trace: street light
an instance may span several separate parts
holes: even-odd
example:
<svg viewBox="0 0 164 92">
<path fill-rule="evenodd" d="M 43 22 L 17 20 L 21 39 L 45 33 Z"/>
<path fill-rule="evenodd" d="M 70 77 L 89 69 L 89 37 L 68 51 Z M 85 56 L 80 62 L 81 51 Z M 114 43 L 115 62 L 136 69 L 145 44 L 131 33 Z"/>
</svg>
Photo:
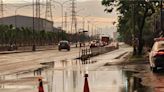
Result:
<svg viewBox="0 0 164 92">
<path fill-rule="evenodd" d="M 66 1 L 62 3 L 61 3 L 57 1 L 52 1 L 60 5 L 61 9 L 61 13 L 62 19 L 61 28 L 63 31 L 63 16 L 64 8 L 64 4 L 65 4 L 70 1 Z"/>
</svg>

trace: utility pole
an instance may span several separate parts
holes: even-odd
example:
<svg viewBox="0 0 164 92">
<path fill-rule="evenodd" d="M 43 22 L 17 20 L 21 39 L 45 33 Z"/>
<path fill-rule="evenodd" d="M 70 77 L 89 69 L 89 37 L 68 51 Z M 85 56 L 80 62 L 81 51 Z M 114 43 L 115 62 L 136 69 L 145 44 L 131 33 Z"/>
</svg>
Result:
<svg viewBox="0 0 164 92">
<path fill-rule="evenodd" d="M 3 5 L 3 0 L 0 0 L 0 18 L 3 18 L 4 16 L 4 8 L 3 10 L 4 3 Z M 1 24 L 3 24 L 3 20 L 2 19 Z"/>
<path fill-rule="evenodd" d="M 91 32 L 92 34 L 92 38 L 94 35 L 94 26 L 92 22 L 92 28 Z"/>
<path fill-rule="evenodd" d="M 39 31 L 40 29 L 40 22 L 41 24 L 40 19 L 40 0 L 33 0 L 33 42 L 32 51 L 36 51 L 36 45 L 35 32 L 34 33 L 35 30 Z"/>
<path fill-rule="evenodd" d="M 90 30 L 90 21 L 88 21 L 88 33 Z"/>
<path fill-rule="evenodd" d="M 93 40 L 92 39 L 92 32 L 90 30 L 90 21 L 87 21 L 88 26 L 88 30 L 90 37 L 89 36 L 89 41 Z"/>
<path fill-rule="evenodd" d="M 35 26 L 35 0 L 33 0 L 33 6 L 32 4 L 33 8 L 32 6 L 33 16 L 33 25 L 32 36 L 33 40 L 32 51 L 33 51 L 37 50 L 35 48 L 35 38 L 34 34 Z"/>
<path fill-rule="evenodd" d="M 85 18 L 83 16 L 83 31 L 85 31 Z"/>
</svg>

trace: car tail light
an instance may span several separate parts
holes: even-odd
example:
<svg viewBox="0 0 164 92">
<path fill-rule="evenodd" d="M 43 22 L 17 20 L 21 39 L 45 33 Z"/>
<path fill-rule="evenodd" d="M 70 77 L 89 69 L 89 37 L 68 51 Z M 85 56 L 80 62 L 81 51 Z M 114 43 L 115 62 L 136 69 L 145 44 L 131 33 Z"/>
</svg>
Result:
<svg viewBox="0 0 164 92">
<path fill-rule="evenodd" d="M 154 51 L 153 56 L 164 55 L 164 51 L 157 51 L 159 52 L 155 52 Z"/>
<path fill-rule="evenodd" d="M 155 38 L 154 41 L 164 41 L 164 38 L 162 37 L 158 38 Z"/>
</svg>

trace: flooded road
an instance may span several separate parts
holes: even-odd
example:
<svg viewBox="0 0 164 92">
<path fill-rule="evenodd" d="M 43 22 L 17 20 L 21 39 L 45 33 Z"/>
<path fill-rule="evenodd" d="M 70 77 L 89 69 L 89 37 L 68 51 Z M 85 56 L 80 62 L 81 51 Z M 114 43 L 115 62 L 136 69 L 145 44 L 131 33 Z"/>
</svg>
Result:
<svg viewBox="0 0 164 92">
<path fill-rule="evenodd" d="M 98 56 L 86 61 L 74 60 L 63 60 L 59 62 L 53 62 L 55 61 L 49 62 L 41 63 L 41 65 L 47 66 L 33 71 L 19 72 L 1 76 L 0 79 L 0 92 L 38 92 L 38 78 L 42 78 L 43 80 L 44 88 L 45 92 L 83 92 L 85 83 L 84 82 L 85 78 L 84 75 L 88 73 L 88 78 L 87 76 L 90 92 L 152 92 L 150 91 L 145 91 L 148 89 L 144 87 L 146 86 L 141 85 L 142 81 L 142 78 L 134 76 L 135 75 L 140 74 L 138 71 L 145 71 L 145 70 L 141 68 L 141 65 L 136 66 L 130 65 L 131 66 L 119 65 L 115 65 L 105 66 L 106 63 L 111 62 L 118 62 L 123 59 L 125 57 L 122 57 L 122 59 L 118 59 L 118 57 L 124 53 L 130 50 L 126 50 L 125 48 L 110 52 L 106 54 Z M 136 68 L 140 67 L 139 68 L 141 69 L 138 70 L 134 68 Z M 145 65 L 142 66 L 143 68 Z"/>
<path fill-rule="evenodd" d="M 52 92 L 83 92 L 84 84 L 84 75 L 86 74 L 90 75 L 88 76 L 88 80 L 90 91 L 91 92 L 112 92 L 141 92 L 141 89 L 139 89 L 142 85 L 140 84 L 141 80 L 140 79 L 133 76 L 136 72 L 128 71 L 124 70 L 120 67 L 114 66 L 107 67 L 105 66 L 101 67 L 98 69 L 91 71 L 93 70 L 88 71 L 87 65 L 82 65 L 83 68 L 78 70 L 74 69 L 72 69 L 61 71 L 56 71 L 55 70 L 54 75 L 58 75 L 59 76 L 54 76 L 54 83 L 58 83 L 52 88 L 54 88 Z M 62 84 L 57 84 L 60 83 Z M 142 92 L 144 92 L 143 90 Z"/>
<path fill-rule="evenodd" d="M 116 92 L 136 92 L 133 90 L 137 90 L 138 86 L 140 86 L 140 80 L 131 75 L 135 73 L 134 72 L 128 71 L 123 70 L 121 67 L 113 66 L 108 67 L 104 66 L 97 68 L 99 69 L 93 70 L 88 70 L 88 64 L 83 64 L 78 61 L 77 62 L 73 61 L 67 61 L 65 62 L 58 63 L 55 65 L 59 67 L 55 69 L 51 68 L 45 69 L 41 71 L 41 75 L 43 76 L 43 81 L 45 81 L 44 87 L 45 91 L 46 92 L 83 92 L 84 84 L 84 75 L 86 74 L 90 75 L 88 76 L 88 80 L 90 91 L 91 92 L 111 92 L 109 91 Z M 2 84 L 1 87 L 0 91 L 3 92 L 14 92 L 9 89 L 15 89 L 18 91 L 14 91 L 17 92 L 24 90 L 32 90 L 32 92 L 37 92 L 37 80 L 38 74 L 37 76 L 32 72 L 28 72 L 30 73 L 26 73 L 17 75 L 6 75 L 4 79 L 9 81 L 0 82 Z M 11 79 L 15 79 L 15 83 L 14 80 L 9 80 Z M 74 67 L 69 67 L 69 66 L 73 66 Z M 3 90 L 6 89 L 7 91 Z"/>
<path fill-rule="evenodd" d="M 137 78 L 135 78 L 132 76 L 133 72 L 127 71 L 125 71 L 120 68 L 116 66 L 113 66 L 109 68 L 102 67 L 99 69 L 95 71 L 87 71 L 87 65 L 84 65 L 85 69 L 70 69 L 70 68 L 62 70 L 62 69 L 57 70 L 47 69 L 42 71 L 42 76 L 44 76 L 44 81 L 47 81 L 47 83 L 45 83 L 44 88 L 46 92 L 83 92 L 84 82 L 84 75 L 87 73 L 89 75 L 88 79 L 89 87 L 91 92 L 111 92 L 109 91 L 116 92 L 131 92 L 128 90 L 134 90 L 129 88 L 133 88 L 134 84 L 136 84 Z M 13 81 L 13 79 L 10 84 L 9 82 L 9 80 L 7 84 L 1 86 L 6 89 L 8 88 L 13 89 L 15 88 L 20 89 L 24 89 L 24 90 L 28 88 L 28 90 L 31 89 L 37 89 L 37 80 L 35 80 L 36 79 L 31 77 L 31 80 L 30 77 L 34 75 L 31 73 L 26 73 L 28 74 L 23 74 L 15 76 L 18 80 Z M 13 76 L 12 74 L 12 79 L 11 76 L 6 76 L 5 80 L 6 79 L 8 80 L 11 78 L 12 80 Z M 20 79 L 24 77 L 28 78 L 26 79 Z M 34 81 L 36 82 L 34 84 L 33 80 Z M 5 92 L 9 92 L 11 91 L 7 91 Z"/>
</svg>

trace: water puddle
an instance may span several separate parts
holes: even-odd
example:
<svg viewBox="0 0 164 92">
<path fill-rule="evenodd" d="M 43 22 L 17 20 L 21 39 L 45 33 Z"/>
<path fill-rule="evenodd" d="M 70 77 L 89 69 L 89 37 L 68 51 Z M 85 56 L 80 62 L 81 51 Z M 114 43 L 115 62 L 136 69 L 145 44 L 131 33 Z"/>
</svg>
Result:
<svg viewBox="0 0 164 92">
<path fill-rule="evenodd" d="M 39 69 L 32 72 L 20 73 L 9 75 L 5 75 L 0 77 L 1 78 L 0 83 L 0 92 L 21 92 L 19 91 L 26 92 L 37 92 L 38 88 L 38 77 L 42 76 L 43 78 L 44 88 L 45 92 L 83 92 L 84 86 L 84 79 L 85 79 L 84 75 L 88 73 L 88 78 L 87 76 L 90 92 L 145 92 L 140 90 L 141 86 L 140 84 L 141 80 L 132 76 L 136 72 L 122 70 L 122 69 L 115 66 L 110 67 L 104 66 L 95 70 L 89 69 L 90 65 L 96 63 L 96 61 L 87 61 L 83 62 L 79 61 L 66 61 L 64 60 L 60 62 L 55 62 L 44 63 L 41 65 L 50 66 L 47 68 Z"/>
</svg>

